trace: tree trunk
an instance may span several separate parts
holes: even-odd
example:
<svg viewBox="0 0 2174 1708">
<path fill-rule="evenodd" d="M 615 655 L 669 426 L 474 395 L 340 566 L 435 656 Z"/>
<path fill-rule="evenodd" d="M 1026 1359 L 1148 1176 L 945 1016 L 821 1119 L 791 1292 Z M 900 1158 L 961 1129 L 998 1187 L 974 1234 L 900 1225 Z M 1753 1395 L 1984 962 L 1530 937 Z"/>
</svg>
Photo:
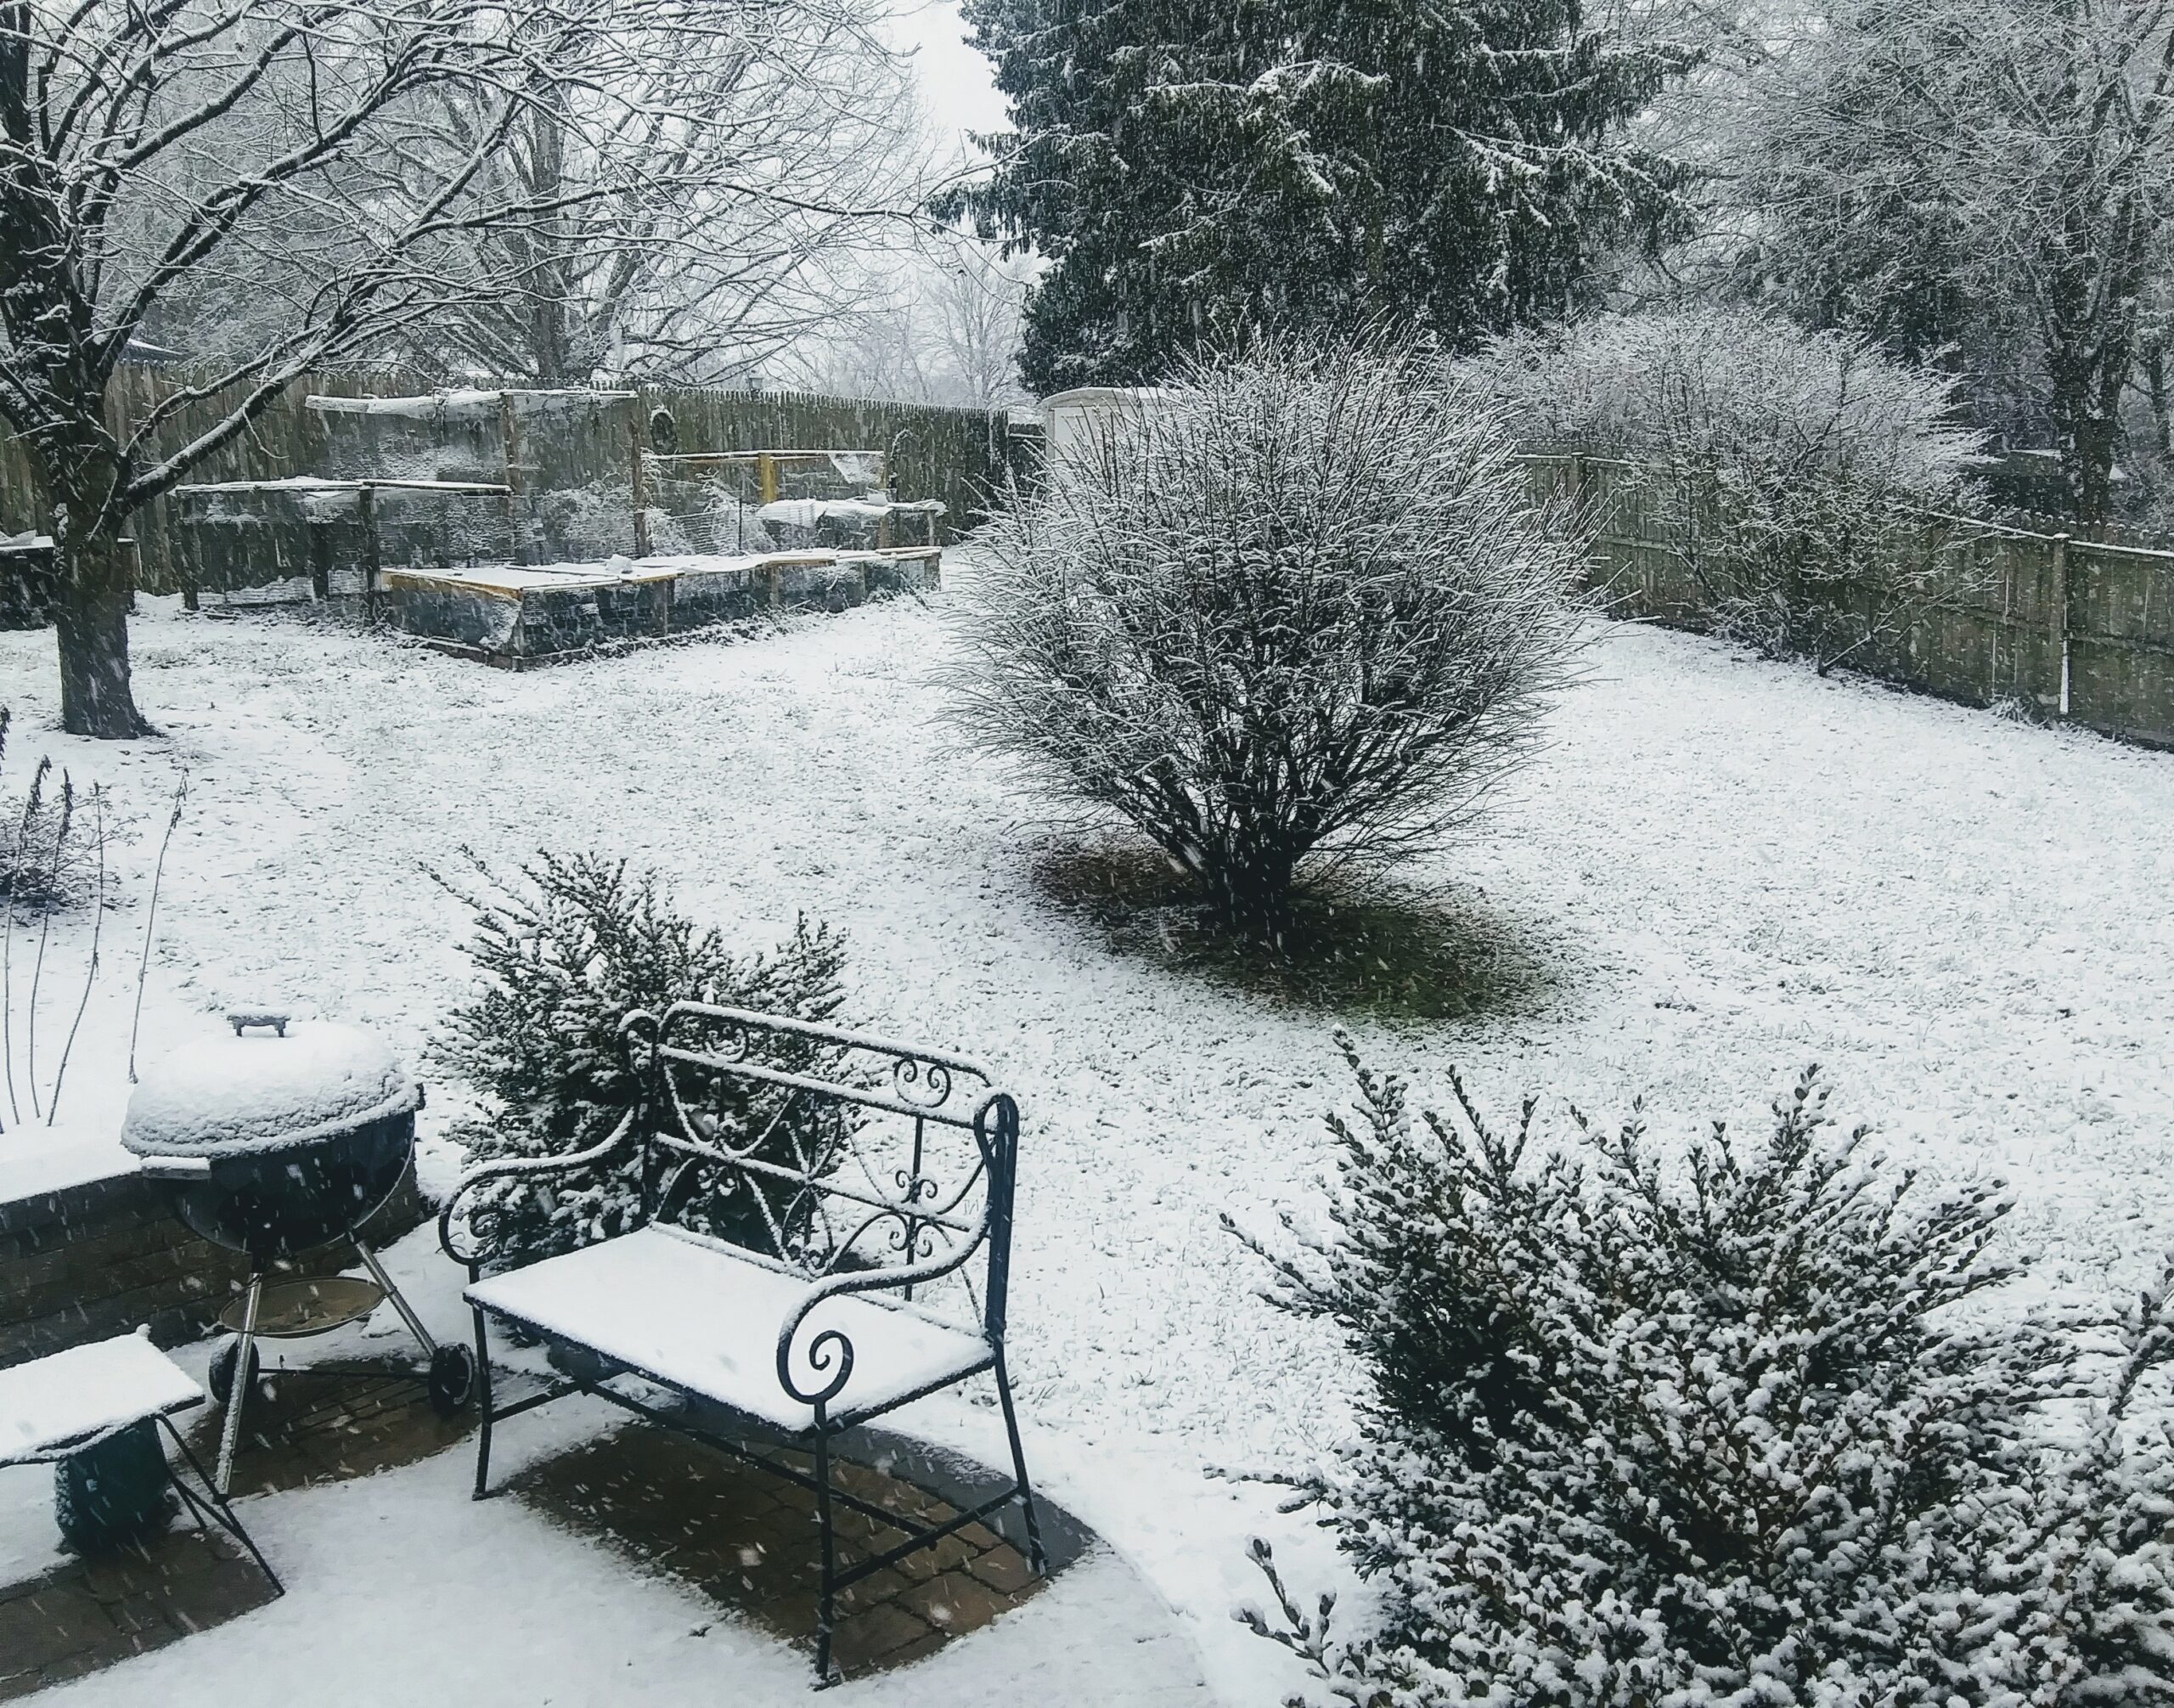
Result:
<svg viewBox="0 0 2174 1708">
<path fill-rule="evenodd" d="M 2096 531 L 2109 519 L 2112 508 L 2112 476 L 2119 439 L 2119 424 L 2113 412 L 2102 407 L 2102 368 L 2085 356 L 2063 355 L 2049 363 L 2053 381 L 2052 414 L 2063 437 L 2061 459 L 2064 483 L 2073 516 L 2085 529 Z"/>
<path fill-rule="evenodd" d="M 2163 455 L 2174 448 L 2174 419 L 2171 419 L 2166 373 L 2166 347 L 2155 341 L 2148 347 L 2141 359 L 2156 437 L 2155 453 Z"/>
<path fill-rule="evenodd" d="M 2077 521 L 2087 530 L 2098 531 L 2110 519 L 2112 510 L 2112 478 L 2118 439 L 2117 424 L 2095 414 L 2077 420 L 2070 431 L 2069 483 Z"/>
<path fill-rule="evenodd" d="M 83 533 L 73 533 L 64 526 L 56 536 L 59 574 L 54 612 L 60 672 L 62 725 L 69 734 L 105 739 L 130 739 L 152 733 L 132 698 L 127 620 L 132 596 L 132 562 L 118 536 L 118 521 L 106 521 Z"/>
<path fill-rule="evenodd" d="M 1199 869 L 1209 906 L 1232 933 L 1272 947 L 1279 945 L 1290 916 L 1297 867 L 1296 859 L 1281 850 L 1237 847 L 1209 849 Z"/>
<path fill-rule="evenodd" d="M 96 391 L 92 407 L 69 412 L 41 433 L 25 436 L 32 451 L 33 466 L 52 518 L 57 564 L 53 612 L 58 645 L 63 728 L 70 734 L 103 739 L 131 739 L 154 733 L 133 702 L 127 626 L 133 594 L 133 562 L 121 538 L 127 514 L 118 496 L 128 479 L 126 461 L 96 409 Z"/>
</svg>

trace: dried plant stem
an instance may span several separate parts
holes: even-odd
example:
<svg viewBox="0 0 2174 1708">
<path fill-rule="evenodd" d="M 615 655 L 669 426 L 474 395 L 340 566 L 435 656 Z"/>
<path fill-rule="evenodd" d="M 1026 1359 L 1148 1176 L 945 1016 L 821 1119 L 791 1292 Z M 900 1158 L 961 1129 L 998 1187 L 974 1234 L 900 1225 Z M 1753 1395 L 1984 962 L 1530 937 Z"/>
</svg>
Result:
<svg viewBox="0 0 2174 1708">
<path fill-rule="evenodd" d="M 43 912 L 29 993 L 26 1027 L 26 1075 L 34 1117 L 43 1115 L 37 1080 L 36 1049 L 37 1010 L 54 909 L 49 906 Z M 71 778 L 64 769 L 59 823 L 55 834 L 50 871 L 59 873 L 67 837 L 72 824 L 74 801 Z"/>
<path fill-rule="evenodd" d="M 3 1068 L 11 1119 L 20 1123 L 20 1108 L 16 1095 L 12 1043 L 12 949 L 18 885 L 32 823 L 41 803 L 44 782 L 51 769 L 50 757 L 42 758 L 34 775 L 10 857 L 4 922 L 0 922 L 0 1068 Z"/>
<path fill-rule="evenodd" d="M 102 786 L 93 783 L 91 798 L 93 812 L 97 868 L 93 899 L 93 922 L 88 962 L 82 992 L 58 1063 L 47 1109 L 46 1124 L 49 1127 L 54 1125 L 67 1067 L 100 964 L 100 948 L 106 893 L 105 836 Z"/>
<path fill-rule="evenodd" d="M 139 963 L 128 1051 L 127 1073 L 131 1083 L 136 1083 L 136 1054 L 140 1026 L 140 1016 L 165 864 L 172 837 L 182 817 L 188 791 L 188 776 L 184 771 L 177 786 L 168 823 L 161 844 L 149 894 L 143 949 Z"/>
</svg>

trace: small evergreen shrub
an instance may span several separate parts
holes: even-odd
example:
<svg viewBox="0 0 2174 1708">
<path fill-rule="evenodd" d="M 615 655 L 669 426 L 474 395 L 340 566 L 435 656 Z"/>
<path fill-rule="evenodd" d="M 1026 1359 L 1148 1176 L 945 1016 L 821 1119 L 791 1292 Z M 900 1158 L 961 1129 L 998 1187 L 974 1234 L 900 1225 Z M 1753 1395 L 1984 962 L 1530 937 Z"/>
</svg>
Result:
<svg viewBox="0 0 2174 1708">
<path fill-rule="evenodd" d="M 468 949 L 481 978 L 474 995 L 453 1014 L 436 1052 L 440 1062 L 477 1091 L 483 1109 L 451 1129 L 474 1160 L 563 1156 L 599 1144 L 637 1103 L 640 1090 L 622 1057 L 618 1025 L 636 1007 L 660 1014 L 673 1001 L 694 1000 L 820 1023 L 841 1006 L 845 943 L 826 927 L 797 921 L 793 935 L 768 955 L 734 955 L 715 929 L 701 930 L 675 910 L 653 874 L 629 875 L 626 864 L 589 854 L 543 855 L 522 869 L 521 886 L 499 885 L 484 871 L 485 893 L 462 896 L 476 911 L 476 933 Z M 596 1169 L 536 1180 L 498 1181 L 479 1191 L 470 1220 L 478 1242 L 512 1261 L 529 1261 L 609 1237 L 634 1226 L 640 1208 L 639 1149 L 631 1144 Z M 781 1098 L 706 1074 L 696 1120 L 735 1148 L 749 1132 L 769 1130 L 761 1154 L 774 1161 L 835 1155 L 841 1136 L 837 1110 L 780 1109 Z M 758 1203 L 744 1182 L 723 1191 L 707 1170 L 683 1173 L 671 1205 L 674 1220 L 757 1250 L 775 1252 L 774 1226 L 789 1245 L 808 1235 L 804 1207 L 780 1191 Z M 792 1073 L 833 1078 L 841 1053 L 814 1040 L 765 1040 L 759 1061 Z"/>
<path fill-rule="evenodd" d="M 961 662 L 950 674 L 966 739 L 1022 765 L 1050 797 L 1091 823 L 1125 825 L 1152 843 L 1222 920 L 1252 939 L 1275 942 L 1303 876 L 1341 865 L 1377 870 L 1439 846 L 1523 755 L 1574 645 L 1573 591 L 1583 553 L 1563 513 L 1537 505 L 1501 422 L 1470 395 L 1444 391 L 1431 364 L 1406 347 L 1297 347 L 1268 340 L 1228 363 L 1189 366 L 1150 407 L 1117 412 L 1090 443 L 1064 448 L 1032 487 L 1011 491 L 976 539 L 983 561 L 962 595 Z"/>
<path fill-rule="evenodd" d="M 1578 1117 L 1567 1149 L 1537 1155 L 1530 1100 L 1512 1132 L 1490 1127 L 1455 1078 L 1456 1117 L 1412 1116 L 1402 1083 L 1359 1065 L 1359 1121 L 1332 1120 L 1341 1150 L 1335 1238 L 1265 1250 L 1279 1303 L 1339 1324 L 1367 1373 L 1357 1440 L 1335 1462 L 1295 1483 L 1383 1597 L 1379 1628 L 1348 1638 L 1333 1631 L 1332 1598 L 1301 1608 L 1258 1542 L 1279 1616 L 1241 1609 L 1255 1630 L 1297 1650 L 1337 1701 L 1405 1708 L 1700 1708 L 1792 1704 L 2064 1708 L 2174 1700 L 2174 1601 L 2168 1551 L 2174 1468 L 2166 1429 L 2137 1422 L 2140 1390 L 2159 1384 L 2174 1344 L 2166 1279 L 2104 1322 L 2029 1318 L 1981 1307 L 2022 1268 L 1994 1251 L 2007 1203 L 1995 1185 L 1937 1193 L 1833 1128 L 1813 1072 L 1778 1104 L 1766 1141 L 1745 1145 L 1719 1124 L 1673 1168 L 1649 1150 L 1642 1113 L 1611 1133 Z"/>
</svg>

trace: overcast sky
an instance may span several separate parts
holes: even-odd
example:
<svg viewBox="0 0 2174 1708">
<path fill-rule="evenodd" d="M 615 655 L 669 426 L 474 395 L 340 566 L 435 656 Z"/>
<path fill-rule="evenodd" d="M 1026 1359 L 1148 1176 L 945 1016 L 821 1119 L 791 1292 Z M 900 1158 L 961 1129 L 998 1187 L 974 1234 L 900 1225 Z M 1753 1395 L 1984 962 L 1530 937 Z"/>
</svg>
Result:
<svg viewBox="0 0 2174 1708">
<path fill-rule="evenodd" d="M 899 42 L 914 48 L 925 102 L 932 125 L 941 137 L 960 137 L 965 132 L 1000 130 L 1005 127 L 1004 101 L 992 82 L 988 62 L 966 42 L 956 0 L 899 0 L 896 25 Z"/>
</svg>

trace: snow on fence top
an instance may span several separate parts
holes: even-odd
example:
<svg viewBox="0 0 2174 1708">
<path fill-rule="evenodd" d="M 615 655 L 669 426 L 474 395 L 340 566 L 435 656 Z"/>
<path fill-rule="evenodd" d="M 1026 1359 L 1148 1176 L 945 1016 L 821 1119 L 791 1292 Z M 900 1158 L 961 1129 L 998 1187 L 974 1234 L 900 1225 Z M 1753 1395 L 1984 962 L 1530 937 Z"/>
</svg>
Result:
<svg viewBox="0 0 2174 1708">
<path fill-rule="evenodd" d="M 458 390 L 404 397 L 369 397 L 313 394 L 305 398 L 305 407 L 321 413 L 386 416 L 420 420 L 450 413 L 496 411 L 510 401 L 524 409 L 578 409 L 634 400 L 636 392 L 588 389 L 505 389 L 502 390 Z"/>
<path fill-rule="evenodd" d="M 498 495 L 510 490 L 503 482 L 470 482 L 414 478 L 371 478 L 342 479 L 310 476 L 297 476 L 279 478 L 194 484 L 174 488 L 177 496 L 278 493 L 358 493 L 383 489 Z"/>
</svg>

